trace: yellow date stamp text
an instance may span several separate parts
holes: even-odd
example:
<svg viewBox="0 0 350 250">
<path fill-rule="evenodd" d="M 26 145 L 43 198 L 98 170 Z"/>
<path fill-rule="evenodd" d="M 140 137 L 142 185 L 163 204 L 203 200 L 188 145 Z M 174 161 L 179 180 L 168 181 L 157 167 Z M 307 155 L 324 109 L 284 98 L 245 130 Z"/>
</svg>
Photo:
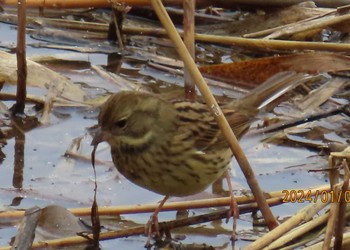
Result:
<svg viewBox="0 0 350 250">
<path fill-rule="evenodd" d="M 336 193 L 332 190 L 304 190 L 300 189 L 302 190 L 282 190 L 282 194 L 284 195 L 282 198 L 282 202 L 287 203 L 287 202 L 296 203 L 303 203 L 307 202 L 311 203 L 315 203 L 320 200 L 320 201 L 324 203 L 343 202 L 349 203 L 350 201 L 350 190 L 348 190 L 344 192 L 341 190 L 337 193 Z"/>
</svg>

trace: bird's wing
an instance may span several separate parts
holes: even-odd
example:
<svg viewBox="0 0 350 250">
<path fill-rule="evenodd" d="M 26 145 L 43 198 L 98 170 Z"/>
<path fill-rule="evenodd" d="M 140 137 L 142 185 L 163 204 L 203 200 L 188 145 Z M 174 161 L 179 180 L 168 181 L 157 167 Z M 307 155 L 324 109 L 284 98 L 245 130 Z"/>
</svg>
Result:
<svg viewBox="0 0 350 250">
<path fill-rule="evenodd" d="M 181 136 L 183 141 L 193 142 L 193 146 L 200 152 L 204 152 L 208 150 L 224 148 L 226 149 L 228 145 L 219 128 L 213 116 L 208 109 L 206 105 L 198 102 L 181 101 L 173 102 L 174 106 L 177 111 L 178 121 L 178 136 Z M 235 134 L 239 138 L 249 127 L 251 119 L 242 113 L 229 110 L 223 110 L 224 113 Z"/>
</svg>

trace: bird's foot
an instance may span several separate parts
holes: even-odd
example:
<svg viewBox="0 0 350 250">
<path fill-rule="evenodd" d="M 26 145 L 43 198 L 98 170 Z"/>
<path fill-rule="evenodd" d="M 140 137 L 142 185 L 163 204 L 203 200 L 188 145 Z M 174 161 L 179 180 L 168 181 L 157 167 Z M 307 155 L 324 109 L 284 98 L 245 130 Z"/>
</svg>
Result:
<svg viewBox="0 0 350 250">
<path fill-rule="evenodd" d="M 237 220 L 239 217 L 239 211 L 237 201 L 235 200 L 232 186 L 228 172 L 226 170 L 226 172 L 225 176 L 227 181 L 230 193 L 230 207 L 226 220 L 226 224 L 232 216 L 233 220 L 232 233 L 232 235 L 231 239 L 234 240 L 236 239 L 236 232 Z"/>
<path fill-rule="evenodd" d="M 156 214 L 152 214 L 150 218 L 145 226 L 145 234 L 147 237 L 147 241 L 145 247 L 147 247 L 151 246 L 151 242 L 152 234 L 153 230 L 155 232 L 158 237 L 159 235 L 159 229 L 158 216 Z M 153 229 L 154 227 L 154 230 Z"/>
<path fill-rule="evenodd" d="M 151 243 L 152 232 L 156 232 L 156 236 L 159 236 L 160 234 L 158 219 L 158 214 L 166 201 L 168 198 L 168 196 L 165 196 L 157 208 L 151 216 L 146 225 L 145 226 L 145 235 L 147 235 L 147 241 L 145 247 L 148 248 L 151 246 L 150 241 Z M 153 228 L 154 226 L 154 230 Z"/>
</svg>

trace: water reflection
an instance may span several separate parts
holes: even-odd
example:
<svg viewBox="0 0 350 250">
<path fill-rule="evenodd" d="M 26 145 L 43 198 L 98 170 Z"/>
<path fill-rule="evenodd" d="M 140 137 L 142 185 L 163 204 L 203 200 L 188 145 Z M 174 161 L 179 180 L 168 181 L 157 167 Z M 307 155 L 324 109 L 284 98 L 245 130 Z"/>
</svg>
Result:
<svg viewBox="0 0 350 250">
<path fill-rule="evenodd" d="M 119 53 L 111 53 L 109 54 L 108 55 L 108 59 L 106 67 L 106 70 L 113 73 L 119 73 L 121 69 L 122 62 L 122 55 Z"/>
<path fill-rule="evenodd" d="M 24 152 L 25 154 L 25 133 L 39 126 L 38 120 L 36 117 L 28 116 L 21 117 L 19 116 L 15 116 L 10 118 L 11 128 L 5 132 L 0 133 L 5 141 L 13 137 L 15 141 L 14 150 L 14 168 L 12 182 L 12 186 L 15 188 L 23 188 L 23 173 L 25 161 Z M 7 157 L 2 151 L 0 157 L 1 162 Z"/>
<path fill-rule="evenodd" d="M 2 149 L 4 146 L 4 144 L 0 144 L 0 165 L 2 165 L 5 158 L 5 154 L 3 153 Z M 0 138 L 3 138 L 1 131 L 0 132 Z"/>
<path fill-rule="evenodd" d="M 25 134 L 21 131 L 20 130 L 18 134 L 17 132 L 15 136 L 14 157 L 14 171 L 13 175 L 12 184 L 14 188 L 22 188 L 23 186 L 23 178 L 24 158 L 24 154 L 25 138 Z"/>
</svg>

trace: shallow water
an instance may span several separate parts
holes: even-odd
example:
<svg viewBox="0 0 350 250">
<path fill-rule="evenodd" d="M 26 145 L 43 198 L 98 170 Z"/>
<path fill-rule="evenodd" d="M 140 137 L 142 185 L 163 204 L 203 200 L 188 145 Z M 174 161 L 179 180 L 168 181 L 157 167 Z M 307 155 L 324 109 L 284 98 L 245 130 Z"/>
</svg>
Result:
<svg viewBox="0 0 350 250">
<path fill-rule="evenodd" d="M 96 123 L 97 112 L 93 109 L 77 108 L 55 108 L 50 116 L 49 125 L 39 126 L 25 133 L 24 139 L 19 136 L 10 138 L 1 146 L 1 150 L 5 156 L 0 165 L 0 202 L 2 206 L 17 209 L 25 209 L 34 206 L 43 207 L 50 204 L 57 204 L 69 208 L 91 206 L 94 186 L 92 166 L 90 162 L 63 156 L 76 138 L 83 137 L 78 152 L 83 155 L 89 157 L 92 149 L 90 145 L 91 138 L 85 130 Z M 321 173 L 309 173 L 306 169 L 328 164 L 326 158 L 318 157 L 317 153 L 301 147 L 293 147 L 273 145 L 260 142 L 261 137 L 254 136 L 241 139 L 242 145 L 264 191 L 272 191 L 286 189 L 301 189 L 326 184 L 329 177 Z M 140 188 L 126 180 L 110 163 L 106 165 L 97 165 L 98 201 L 99 206 L 156 203 L 161 200 L 161 196 Z M 122 58 L 119 74 L 126 78 L 142 84 L 151 82 L 152 88 L 159 88 L 164 89 L 171 88 L 171 84 L 180 84 L 182 79 L 177 76 L 164 74 L 145 65 L 136 60 Z M 91 97 L 97 97 L 109 92 L 117 91 L 121 88 L 95 74 L 90 68 L 70 69 L 64 68 L 57 70 L 83 86 Z M 215 246 L 223 246 L 229 244 L 229 238 L 232 220 L 228 224 L 220 223 L 221 230 L 217 230 L 217 225 L 210 223 L 193 226 L 194 230 L 186 235 L 180 243 L 204 243 Z M 35 48 L 28 46 L 27 55 L 62 55 L 95 65 L 106 66 L 108 57 L 104 54 L 87 54 L 53 49 Z M 128 249 L 142 249 L 146 239 L 143 235 L 124 239 L 110 240 L 101 243 L 103 249 L 114 249 L 124 247 Z M 9 24 L 0 23 L 0 45 L 14 44 L 16 40 L 16 30 Z M 240 239 L 240 232 L 253 232 L 252 217 L 248 214 L 242 215 L 238 223 L 238 236 L 237 247 L 247 245 L 248 242 Z M 231 177 L 235 190 L 249 190 L 244 177 L 237 165 L 233 159 Z M 289 203 L 272 208 L 273 213 L 283 218 L 291 215 L 306 204 L 293 204 Z M 8 226 L 6 222 L 2 222 L 0 226 L 0 246 L 7 245 L 16 232 L 15 226 Z M 124 220 L 131 220 L 137 223 L 144 223 L 149 219 L 149 214 L 122 215 Z M 111 161 L 107 144 L 101 144 L 96 157 L 100 160 Z M 175 212 L 160 213 L 160 221 L 174 218 Z M 37 95 L 43 95 L 45 91 L 29 87 L 28 92 Z M 11 86 L 5 86 L 2 92 L 15 92 L 15 88 Z M 27 36 L 27 44 L 38 42 Z M 26 112 L 36 114 L 29 105 Z M 189 214 L 197 214 L 203 212 L 194 210 Z M 14 103 L 9 101 L 4 103 L 9 107 Z M 178 229 L 175 234 L 181 234 L 182 230 Z M 22 159 L 20 148 L 24 150 Z"/>
</svg>

